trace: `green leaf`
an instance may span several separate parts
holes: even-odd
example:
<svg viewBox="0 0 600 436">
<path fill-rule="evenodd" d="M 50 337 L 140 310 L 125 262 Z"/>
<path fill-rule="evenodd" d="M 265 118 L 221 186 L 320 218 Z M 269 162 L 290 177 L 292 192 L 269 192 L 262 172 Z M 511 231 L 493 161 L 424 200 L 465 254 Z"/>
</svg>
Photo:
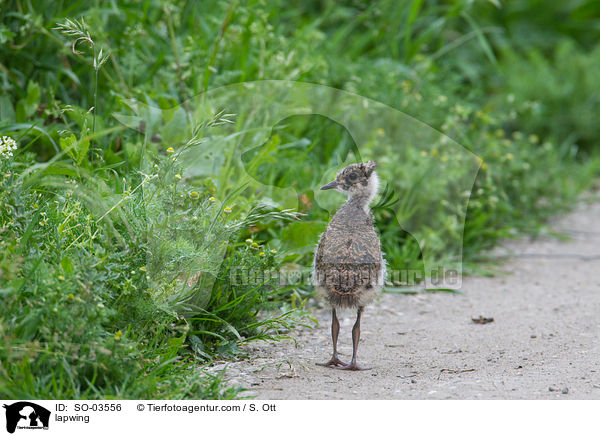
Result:
<svg viewBox="0 0 600 436">
<path fill-rule="evenodd" d="M 456 294 L 460 295 L 464 294 L 462 292 L 454 289 L 444 288 L 429 288 L 421 289 L 398 287 L 384 287 L 383 290 L 384 293 L 397 294 L 403 294 L 412 295 L 424 293 L 435 293 L 440 292 Z"/>
<path fill-rule="evenodd" d="M 12 39 L 15 35 L 15 34 L 8 29 L 4 24 L 0 24 L 0 45 L 3 45 Z"/>
<path fill-rule="evenodd" d="M 67 153 L 71 158 L 75 160 L 75 149 L 77 140 L 75 135 L 72 132 L 71 135 L 67 137 L 61 137 L 59 140 L 59 144 L 62 150 L 67 152 Z"/>
<path fill-rule="evenodd" d="M 69 156 L 79 164 L 83 163 L 82 162 L 87 156 L 90 144 L 89 137 L 85 136 L 78 140 L 72 132 L 71 135 L 67 137 L 61 137 L 59 141 L 61 149 L 67 152 Z"/>
<path fill-rule="evenodd" d="M 25 98 L 21 99 L 17 102 L 16 111 L 16 118 L 18 122 L 24 122 L 32 116 L 38 108 L 40 96 L 40 90 L 39 86 L 36 82 L 30 81 L 27 87 L 27 94 Z"/>
<path fill-rule="evenodd" d="M 81 164 L 86 157 L 89 149 L 90 143 L 89 138 L 90 137 L 86 136 L 82 138 L 77 142 L 76 155 L 76 160 L 78 164 Z"/>
<path fill-rule="evenodd" d="M 0 121 L 15 122 L 15 112 L 12 104 L 10 100 L 7 96 L 0 96 Z"/>
<path fill-rule="evenodd" d="M 27 92 L 26 103 L 29 108 L 33 108 L 32 111 L 36 109 L 39 103 L 40 95 L 40 90 L 39 86 L 36 82 L 30 81 L 27 87 Z"/>
<path fill-rule="evenodd" d="M 61 261 L 61 267 L 65 275 L 69 275 L 73 273 L 74 269 L 72 262 L 70 258 L 65 256 Z"/>
<path fill-rule="evenodd" d="M 293 222 L 286 225 L 283 229 L 281 235 L 281 240 L 289 244 L 289 249 L 301 254 L 312 252 L 315 248 L 315 244 L 318 242 L 319 236 L 325 229 L 326 223 L 319 221 L 305 221 L 303 222 Z"/>
<path fill-rule="evenodd" d="M 177 355 L 179 350 L 184 346 L 186 335 L 182 335 L 181 337 L 175 337 L 171 338 L 167 341 L 168 347 L 167 351 L 163 355 L 163 360 L 167 360 L 175 358 Z"/>
</svg>

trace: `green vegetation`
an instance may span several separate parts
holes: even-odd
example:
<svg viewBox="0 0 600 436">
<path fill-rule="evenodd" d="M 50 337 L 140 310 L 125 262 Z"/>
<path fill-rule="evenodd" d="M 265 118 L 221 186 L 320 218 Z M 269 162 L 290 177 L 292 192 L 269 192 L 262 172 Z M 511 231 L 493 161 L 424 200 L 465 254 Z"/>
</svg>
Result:
<svg viewBox="0 0 600 436">
<path fill-rule="evenodd" d="M 376 1 L 171 1 L 13 0 L 0 4 L 0 137 L 7 136 L 0 145 L 0 396 L 11 398 L 233 398 L 239 393 L 203 369 L 214 360 L 243 356 L 243 343 L 254 340 L 278 340 L 311 319 L 303 307 L 312 289 L 305 283 L 282 282 L 271 276 L 248 282 L 232 280 L 239 271 L 299 270 L 310 265 L 315 242 L 328 221 L 330 197 L 314 198 L 320 182 L 350 160 L 374 158 L 384 185 L 375 212 L 390 269 L 422 268 L 424 258 L 418 240 L 437 258 L 455 259 L 461 239 L 463 260 L 470 269 L 501 238 L 541 231 L 546 217 L 569 208 L 578 194 L 592 185 L 599 171 L 597 118 L 600 114 L 600 5 L 591 1 Z M 196 95 L 224 85 L 265 78 L 323 84 L 380 101 L 430 125 L 480 157 L 480 168 L 466 209 L 462 210 L 444 195 L 462 169 L 442 142 L 416 144 L 400 153 L 387 132 L 373 124 L 371 140 L 357 145 L 345 127 L 321 115 L 292 115 L 271 128 L 254 147 L 237 148 L 229 139 L 248 140 L 253 132 L 245 129 L 257 115 L 249 105 L 198 115 Z M 196 172 L 189 171 L 188 159 L 195 156 L 204 159 Z M 417 141 L 410 130 L 398 134 Z"/>
</svg>

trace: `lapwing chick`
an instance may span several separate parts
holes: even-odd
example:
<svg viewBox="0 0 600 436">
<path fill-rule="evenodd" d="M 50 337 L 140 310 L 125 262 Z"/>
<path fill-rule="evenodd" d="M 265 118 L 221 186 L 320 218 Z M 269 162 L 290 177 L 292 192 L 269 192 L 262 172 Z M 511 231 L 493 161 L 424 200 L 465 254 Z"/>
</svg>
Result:
<svg viewBox="0 0 600 436">
<path fill-rule="evenodd" d="M 334 180 L 321 188 L 322 190 L 335 189 L 347 195 L 349 199 L 335 214 L 320 239 L 314 256 L 313 273 L 313 283 L 317 292 L 332 308 L 332 320 L 331 331 L 333 346 L 333 355 L 329 361 L 318 365 L 349 370 L 364 370 L 369 369 L 357 366 L 357 353 L 360 335 L 360 322 L 363 309 L 381 290 L 385 274 L 385 265 L 382 254 L 380 240 L 375 230 L 369 204 L 376 194 L 379 182 L 375 171 L 376 163 L 371 161 L 366 163 L 351 164 L 339 172 Z M 357 308 L 357 318 L 352 330 L 353 355 L 349 365 L 339 360 L 337 353 L 337 342 L 339 330 L 339 323 L 336 312 L 337 308 Z"/>
</svg>

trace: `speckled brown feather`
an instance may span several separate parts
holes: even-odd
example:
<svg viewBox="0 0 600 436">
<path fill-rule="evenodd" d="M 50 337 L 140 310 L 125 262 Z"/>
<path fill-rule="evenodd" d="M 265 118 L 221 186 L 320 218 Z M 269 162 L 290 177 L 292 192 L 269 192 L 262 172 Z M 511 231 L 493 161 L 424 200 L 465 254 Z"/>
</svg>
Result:
<svg viewBox="0 0 600 436">
<path fill-rule="evenodd" d="M 320 239 L 315 255 L 314 263 L 315 285 L 322 297 L 334 307 L 353 307 L 364 306 L 374 297 L 381 286 L 381 280 L 385 266 L 383 260 L 380 241 L 373 224 L 370 211 L 366 207 L 369 200 L 358 191 L 334 216 Z M 356 184 L 360 185 L 361 181 L 357 180 Z"/>
</svg>

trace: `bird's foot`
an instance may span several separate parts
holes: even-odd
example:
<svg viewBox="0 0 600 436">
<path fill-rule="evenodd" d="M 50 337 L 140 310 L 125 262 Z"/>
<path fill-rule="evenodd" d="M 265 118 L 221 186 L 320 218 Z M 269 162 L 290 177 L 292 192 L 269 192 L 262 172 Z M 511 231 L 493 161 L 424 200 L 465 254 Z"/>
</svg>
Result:
<svg viewBox="0 0 600 436">
<path fill-rule="evenodd" d="M 340 360 L 335 356 L 328 361 L 329 362 L 321 363 L 316 363 L 316 365 L 328 367 L 343 367 L 348 366 L 348 365 Z"/>
<path fill-rule="evenodd" d="M 370 370 L 373 368 L 371 367 L 366 367 L 358 366 L 354 361 L 353 363 L 337 368 L 339 369 L 344 370 L 357 371 L 361 371 Z"/>
</svg>

